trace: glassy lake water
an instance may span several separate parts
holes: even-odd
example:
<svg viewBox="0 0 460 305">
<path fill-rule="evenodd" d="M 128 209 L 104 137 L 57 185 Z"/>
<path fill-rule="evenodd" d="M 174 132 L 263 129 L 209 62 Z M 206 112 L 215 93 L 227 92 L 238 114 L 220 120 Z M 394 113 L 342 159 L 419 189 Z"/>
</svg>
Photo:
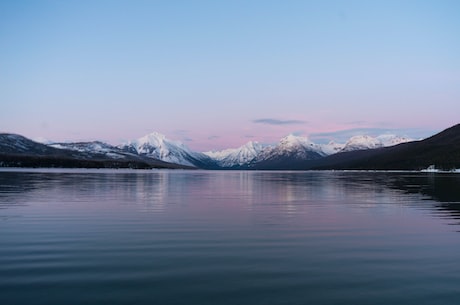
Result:
<svg viewBox="0 0 460 305">
<path fill-rule="evenodd" d="M 0 175 L 0 304 L 295 304 L 460 304 L 460 175 L 415 173 L 180 171 L 73 170 L 1 170 Z"/>
</svg>

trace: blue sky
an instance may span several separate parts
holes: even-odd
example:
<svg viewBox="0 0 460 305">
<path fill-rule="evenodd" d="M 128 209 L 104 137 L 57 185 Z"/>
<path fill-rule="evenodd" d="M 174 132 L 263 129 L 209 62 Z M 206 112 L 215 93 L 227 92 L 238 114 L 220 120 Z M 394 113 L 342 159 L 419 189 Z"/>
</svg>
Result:
<svg viewBox="0 0 460 305">
<path fill-rule="evenodd" d="M 460 122 L 460 1 L 0 1 L 0 131 L 19 133 L 31 138 L 41 137 L 53 140 L 102 140 L 115 144 L 155 131 L 184 142 L 193 149 L 204 150 L 239 146 L 250 140 L 272 142 L 290 133 L 314 137 L 342 135 L 345 130 L 393 131 L 413 137 L 426 136 Z"/>
</svg>

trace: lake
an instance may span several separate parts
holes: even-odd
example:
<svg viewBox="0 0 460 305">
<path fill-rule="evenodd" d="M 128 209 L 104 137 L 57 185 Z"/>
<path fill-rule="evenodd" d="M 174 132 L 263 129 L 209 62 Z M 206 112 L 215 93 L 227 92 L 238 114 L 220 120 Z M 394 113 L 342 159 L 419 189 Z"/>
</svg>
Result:
<svg viewBox="0 0 460 305">
<path fill-rule="evenodd" d="M 460 174 L 402 172 L 289 172 L 249 171 L 103 170 L 1 169 L 0 174 L 0 304 L 334 304 L 460 304 Z"/>
</svg>

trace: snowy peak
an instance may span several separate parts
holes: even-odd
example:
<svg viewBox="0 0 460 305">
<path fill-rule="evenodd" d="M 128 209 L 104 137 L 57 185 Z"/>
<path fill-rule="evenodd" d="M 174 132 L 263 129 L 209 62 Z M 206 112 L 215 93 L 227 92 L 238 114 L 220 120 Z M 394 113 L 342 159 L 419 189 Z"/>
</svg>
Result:
<svg viewBox="0 0 460 305">
<path fill-rule="evenodd" d="M 205 156 L 204 154 L 191 151 L 185 145 L 180 142 L 167 139 L 164 135 L 157 132 L 153 132 L 142 137 L 136 140 L 131 141 L 120 146 L 122 150 L 151 158 L 158 159 L 166 162 L 184 165 L 201 167 L 205 163 L 209 161 L 209 157 Z"/>
<path fill-rule="evenodd" d="M 226 167 L 231 167 L 244 165 L 249 164 L 255 160 L 260 153 L 267 146 L 253 141 L 251 141 L 238 148 L 228 149 L 220 151 L 215 151 L 205 152 L 204 154 L 217 161 L 219 166 Z"/>
<path fill-rule="evenodd" d="M 325 155 L 329 155 L 337 153 L 341 151 L 345 146 L 345 144 L 337 143 L 333 141 L 330 141 L 328 144 L 324 144 L 320 145 L 321 149 L 324 153 Z"/>
<path fill-rule="evenodd" d="M 308 140 L 308 138 L 298 136 L 292 135 L 294 134 L 289 134 L 289 135 L 283 138 L 279 141 L 279 145 L 281 146 L 288 147 L 307 146 L 313 143 Z"/>
<path fill-rule="evenodd" d="M 138 154 L 168 162 L 186 165 L 192 165 L 191 162 L 187 161 L 184 157 L 187 153 L 182 144 L 174 142 L 169 140 L 162 134 L 155 132 L 153 132 L 137 139 L 121 145 L 120 148 L 124 150 L 129 152 Z"/>
<path fill-rule="evenodd" d="M 174 141 L 167 139 L 165 135 L 162 134 L 157 132 L 153 132 L 153 133 L 148 134 L 132 142 L 136 142 L 138 146 L 151 147 L 179 147 L 182 149 L 189 151 L 189 150 L 183 143 L 178 141 Z"/>
<path fill-rule="evenodd" d="M 162 154 L 167 155 L 172 150 L 178 149 L 188 151 L 189 150 L 185 145 L 180 142 L 174 141 L 167 139 L 164 135 L 157 132 L 153 132 L 142 137 L 127 144 L 135 145 L 136 149 L 139 154 L 155 154 L 155 152 L 161 155 Z"/>
<path fill-rule="evenodd" d="M 276 160 L 277 163 L 281 160 L 295 159 L 296 160 L 308 160 L 320 158 L 321 156 L 325 155 L 320 146 L 311 142 L 308 138 L 296 136 L 291 134 L 281 139 L 277 145 L 273 147 L 269 147 L 263 150 L 259 156 L 257 161 Z"/>
<path fill-rule="evenodd" d="M 141 144 L 149 144 L 153 146 L 157 146 L 161 145 L 161 143 L 165 142 L 166 138 L 165 135 L 161 134 L 157 132 L 153 132 L 151 133 L 146 135 L 136 140 L 137 143 Z"/>
<path fill-rule="evenodd" d="M 239 155 L 249 157 L 253 157 L 257 155 L 265 146 L 257 142 L 256 142 L 251 141 L 238 148 L 236 148 L 226 149 L 221 151 L 217 151 L 205 152 L 207 153 L 204 153 L 217 159 L 223 159 L 231 155 Z"/>
<path fill-rule="evenodd" d="M 346 142 L 344 148 L 340 151 L 344 151 L 343 152 L 356 150 L 371 149 L 382 147 L 383 145 L 379 140 L 373 137 L 366 135 L 362 135 L 360 136 L 355 136 L 351 138 Z"/>
<path fill-rule="evenodd" d="M 324 154 L 322 150 L 320 145 L 315 144 L 305 137 L 296 136 L 291 134 L 281 139 L 275 149 L 284 152 L 292 152 L 296 150 L 307 151 L 316 152 L 314 153 Z"/>
<path fill-rule="evenodd" d="M 409 142 L 414 140 L 409 138 L 390 134 L 385 134 L 377 137 L 377 138 L 385 147 L 397 145 L 399 144 Z"/>
<path fill-rule="evenodd" d="M 349 139 L 345 144 L 345 145 L 341 151 L 345 152 L 348 151 L 369 149 L 373 149 L 383 147 L 393 146 L 399 144 L 411 141 L 411 139 L 403 137 L 392 135 L 387 134 L 385 135 L 381 135 L 377 137 L 373 137 L 368 135 L 355 136 Z"/>
</svg>

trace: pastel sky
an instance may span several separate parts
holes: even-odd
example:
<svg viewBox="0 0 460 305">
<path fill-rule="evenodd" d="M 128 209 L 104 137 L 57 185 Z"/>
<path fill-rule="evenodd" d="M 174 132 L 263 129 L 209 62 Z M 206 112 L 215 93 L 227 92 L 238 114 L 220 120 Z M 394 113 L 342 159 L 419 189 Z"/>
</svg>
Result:
<svg viewBox="0 0 460 305">
<path fill-rule="evenodd" d="M 220 149 L 239 146 L 250 140 L 273 142 L 290 133 L 326 140 L 354 130 L 379 132 L 394 131 L 412 137 L 426 136 L 460 122 L 460 0 L 406 1 L 185 1 L 118 1 L 112 0 L 46 1 L 0 0 L 0 132 L 18 133 L 31 138 L 40 137 L 56 141 L 101 140 L 116 144 L 157 131 L 196 150 Z"/>
</svg>

